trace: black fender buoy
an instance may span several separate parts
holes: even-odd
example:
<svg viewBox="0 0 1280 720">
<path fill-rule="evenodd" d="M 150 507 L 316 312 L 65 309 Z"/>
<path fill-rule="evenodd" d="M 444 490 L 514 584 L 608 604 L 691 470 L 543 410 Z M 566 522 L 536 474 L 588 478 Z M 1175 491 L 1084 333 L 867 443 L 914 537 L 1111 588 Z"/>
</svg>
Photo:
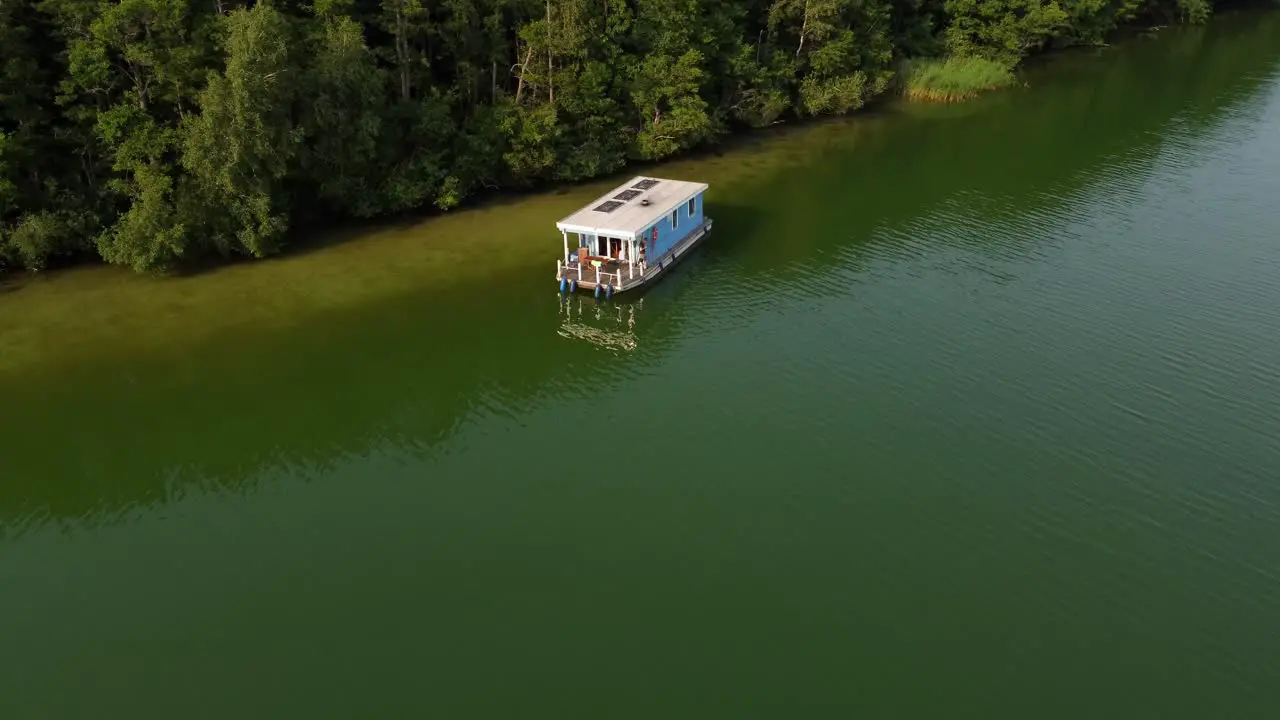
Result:
<svg viewBox="0 0 1280 720">
<path fill-rule="evenodd" d="M 602 291 L 602 287 L 598 284 L 597 283 L 594 290 L 594 294 L 597 299 L 600 297 Z"/>
<path fill-rule="evenodd" d="M 576 292 L 577 287 L 576 286 L 576 280 L 569 280 L 569 292 Z"/>
<path fill-rule="evenodd" d="M 562 294 L 566 290 L 567 286 L 567 281 L 565 278 L 561 278 L 559 284 L 559 290 Z"/>
</svg>

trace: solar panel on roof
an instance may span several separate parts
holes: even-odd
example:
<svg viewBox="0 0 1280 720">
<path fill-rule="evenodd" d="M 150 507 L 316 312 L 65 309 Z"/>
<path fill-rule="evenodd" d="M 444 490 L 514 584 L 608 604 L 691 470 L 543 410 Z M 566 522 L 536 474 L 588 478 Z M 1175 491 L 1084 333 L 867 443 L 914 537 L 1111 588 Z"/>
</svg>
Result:
<svg viewBox="0 0 1280 720">
<path fill-rule="evenodd" d="M 614 196 L 615 200 L 628 201 L 643 193 L 642 190 L 628 189 Z"/>
<path fill-rule="evenodd" d="M 648 190 L 660 183 L 659 181 L 654 179 L 644 179 L 630 187 L 642 190 Z"/>
<path fill-rule="evenodd" d="M 625 204 L 624 202 L 614 200 L 610 200 L 594 208 L 595 212 L 609 213 Z"/>
</svg>

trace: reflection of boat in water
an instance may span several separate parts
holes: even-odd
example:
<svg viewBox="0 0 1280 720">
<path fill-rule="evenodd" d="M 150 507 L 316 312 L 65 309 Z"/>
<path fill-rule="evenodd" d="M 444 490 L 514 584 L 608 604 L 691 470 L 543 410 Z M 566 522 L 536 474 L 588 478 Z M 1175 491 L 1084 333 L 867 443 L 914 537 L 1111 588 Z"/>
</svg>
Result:
<svg viewBox="0 0 1280 720">
<path fill-rule="evenodd" d="M 585 301 L 581 295 L 557 295 L 561 323 L 557 331 L 561 337 L 583 340 L 611 350 L 629 352 L 635 350 L 638 341 L 634 332 L 637 311 L 643 307 L 643 299 L 630 303 L 619 303 L 603 304 L 593 301 Z"/>
</svg>

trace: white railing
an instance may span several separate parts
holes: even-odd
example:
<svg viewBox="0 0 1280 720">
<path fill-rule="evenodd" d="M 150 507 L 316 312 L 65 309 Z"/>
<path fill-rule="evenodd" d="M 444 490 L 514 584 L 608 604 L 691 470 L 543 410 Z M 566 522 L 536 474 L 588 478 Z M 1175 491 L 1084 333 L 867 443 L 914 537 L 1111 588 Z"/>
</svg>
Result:
<svg viewBox="0 0 1280 720">
<path fill-rule="evenodd" d="M 616 291 L 623 287 L 622 278 L 626 276 L 628 284 L 638 278 L 643 278 L 649 267 L 645 261 L 629 263 L 624 267 L 620 266 L 616 272 L 607 272 L 602 269 L 598 270 L 589 266 L 585 267 L 577 263 L 570 263 L 558 258 L 557 262 L 556 279 L 575 279 L 580 285 L 585 279 L 592 278 L 597 282 L 612 285 Z"/>
<path fill-rule="evenodd" d="M 643 265 L 629 265 L 625 271 L 620 266 L 617 271 L 611 272 L 591 267 L 585 267 L 579 263 L 569 264 L 558 258 L 557 262 L 556 279 L 576 279 L 580 285 L 584 280 L 607 286 L 611 286 L 616 290 L 620 290 L 623 285 L 622 279 L 625 272 L 628 279 L 634 279 L 637 271 L 642 275 L 644 270 Z"/>
<path fill-rule="evenodd" d="M 596 270 L 596 280 L 597 284 L 606 285 L 610 285 L 617 289 L 621 288 L 621 272 L 608 273 L 601 270 Z M 608 280 L 612 277 L 612 283 Z"/>
</svg>

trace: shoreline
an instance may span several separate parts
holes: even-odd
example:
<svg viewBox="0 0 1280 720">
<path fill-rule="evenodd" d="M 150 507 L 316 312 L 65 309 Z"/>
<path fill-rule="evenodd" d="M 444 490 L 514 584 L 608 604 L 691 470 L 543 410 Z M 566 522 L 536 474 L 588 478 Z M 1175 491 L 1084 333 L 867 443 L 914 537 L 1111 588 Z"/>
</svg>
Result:
<svg viewBox="0 0 1280 720">
<path fill-rule="evenodd" d="M 735 209 L 733 197 L 790 169 L 807 167 L 831 145 L 849 146 L 902 123 L 905 117 L 949 119 L 950 111 L 931 104 L 884 98 L 855 115 L 789 123 L 731 137 L 727 143 L 660 163 L 630 166 L 618 173 L 583 182 L 515 193 L 506 193 L 457 210 L 414 217 L 388 218 L 337 228 L 304 247 L 279 256 L 218 265 L 189 275 L 147 276 L 119 266 L 94 264 L 29 275 L 0 287 L 0 378 L 90 364 L 111 356 L 180 355 L 199 343 L 231 341 L 236 335 L 268 332 L 308 322 L 345 308 L 358 308 L 401 296 L 435 298 L 461 288 L 483 292 L 487 283 L 533 284 L 545 275 L 548 289 L 559 241 L 553 222 L 641 167 L 660 167 L 661 174 L 709 181 L 708 213 Z M 956 117 L 969 117 L 987 102 L 1005 104 L 1023 91 L 1021 84 L 954 107 L 970 108 Z M 474 248 L 477 237 L 484 237 L 486 251 L 478 257 Z M 1058 63 L 1036 63 L 1034 75 Z M 1061 51 L 1054 58 L 1079 57 L 1079 52 Z M 1239 13 L 1223 13 L 1214 22 Z M 1106 48 L 1087 48 L 1091 55 Z"/>
<path fill-rule="evenodd" d="M 188 346 L 225 334 L 261 332 L 296 325 L 341 309 L 359 307 L 406 295 L 436 296 L 493 282 L 521 282 L 544 265 L 549 290 L 560 241 L 553 222 L 616 184 L 613 177 L 603 177 L 569 187 L 564 186 L 496 200 L 418 220 L 381 221 L 369 228 L 335 230 L 347 237 L 275 257 L 220 265 L 195 274 L 154 276 L 107 264 L 73 267 L 28 276 L 19 286 L 0 291 L 0 377 L 33 367 L 84 364 L 107 354 L 179 354 Z M 885 116 L 859 116 L 747 136 L 729 152 L 686 157 L 660 164 L 663 173 L 675 177 L 710 177 L 720 200 L 709 198 L 710 207 L 722 206 L 733 191 L 806 161 L 807 153 L 821 147 L 824 134 L 846 142 L 867 128 L 884 124 Z M 471 244 L 478 235 L 487 237 L 487 251 L 478 257 Z"/>
<path fill-rule="evenodd" d="M 895 76 L 883 93 L 867 98 L 862 106 L 844 115 L 788 116 L 760 128 L 734 122 L 710 141 L 660 160 L 629 160 L 616 171 L 589 178 L 565 181 L 543 180 L 528 186 L 480 188 L 455 208 L 443 211 L 430 204 L 372 218 L 362 218 L 344 215 L 307 217 L 300 215 L 291 218 L 281 251 L 259 258 L 241 255 L 205 256 L 161 272 L 130 271 L 136 275 L 151 278 L 191 278 L 243 264 L 262 263 L 321 251 L 393 227 L 409 227 L 462 212 L 521 202 L 551 194 L 573 194 L 582 187 L 591 187 L 674 163 L 693 162 L 734 152 L 739 147 L 769 140 L 778 132 L 844 122 L 871 116 L 896 105 L 941 106 L 966 104 L 995 93 L 1023 87 L 1022 72 L 1045 66 L 1057 58 L 1090 51 L 1094 52 L 1154 34 L 1146 22 L 1134 22 L 1111 29 L 1103 43 L 1040 48 L 1009 66 L 1010 83 L 981 88 L 953 97 L 913 96 L 906 79 L 912 63 L 950 63 L 952 56 L 900 58 L 893 69 Z M 118 267 L 93 254 L 65 258 L 47 268 L 33 272 L 14 268 L 0 269 L 0 296 L 20 291 L 36 277 L 50 277 L 85 268 Z M 1210 21 L 1240 12 L 1268 8 L 1265 0 L 1230 0 L 1211 16 Z"/>
</svg>

